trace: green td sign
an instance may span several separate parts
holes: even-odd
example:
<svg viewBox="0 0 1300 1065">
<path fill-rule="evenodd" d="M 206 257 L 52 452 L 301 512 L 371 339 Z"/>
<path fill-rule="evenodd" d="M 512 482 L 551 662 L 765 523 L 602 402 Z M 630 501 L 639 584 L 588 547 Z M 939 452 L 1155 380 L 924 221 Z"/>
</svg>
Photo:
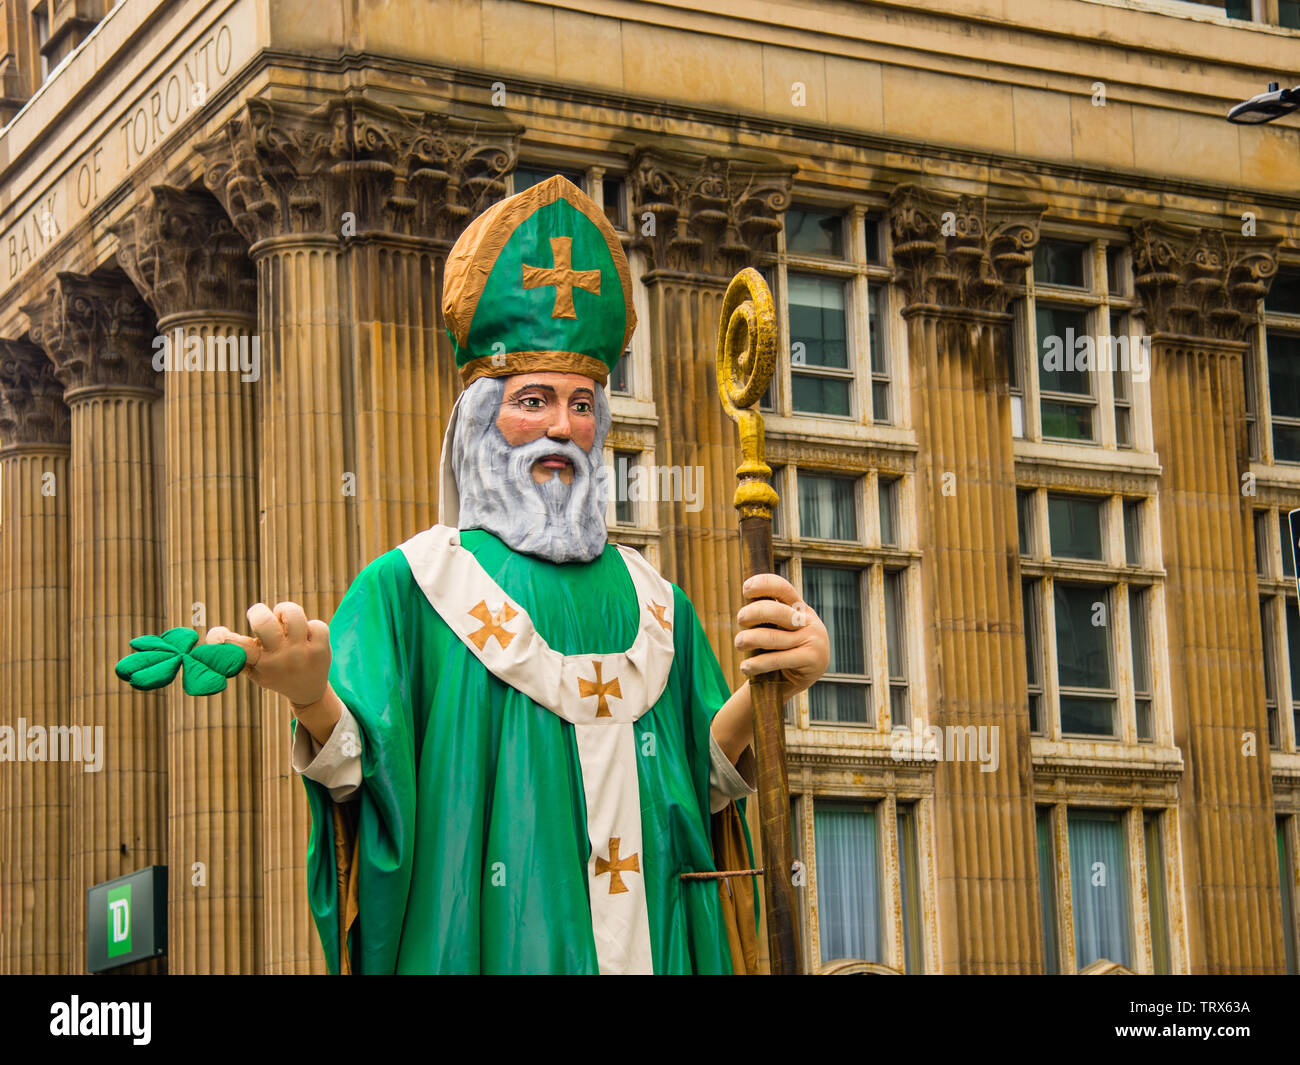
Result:
<svg viewBox="0 0 1300 1065">
<path fill-rule="evenodd" d="M 98 972 L 166 953 L 167 923 L 167 867 L 152 866 L 119 878 L 92 886 L 87 893 L 87 967 L 90 972 Z"/>
</svg>

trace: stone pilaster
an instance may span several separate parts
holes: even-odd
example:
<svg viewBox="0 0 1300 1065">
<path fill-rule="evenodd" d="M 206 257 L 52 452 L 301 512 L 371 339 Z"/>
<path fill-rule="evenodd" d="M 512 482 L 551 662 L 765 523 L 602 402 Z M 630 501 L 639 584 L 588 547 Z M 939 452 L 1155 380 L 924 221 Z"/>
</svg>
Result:
<svg viewBox="0 0 1300 1065">
<path fill-rule="evenodd" d="M 896 190 L 889 209 L 895 261 L 906 294 L 913 421 L 919 447 L 916 478 L 924 602 L 932 606 L 925 635 L 931 725 L 996 727 L 1002 740 L 1000 769 L 986 774 L 976 762 L 939 761 L 936 765 L 936 857 L 945 971 L 968 973 L 1022 973 L 1043 968 L 1038 910 L 1028 724 L 1023 702 L 1026 680 L 1016 517 L 1015 471 L 1004 344 L 1009 343 L 1008 287 L 1030 263 L 1044 206 L 999 203 L 980 197 L 950 195 L 908 186 Z"/>
<path fill-rule="evenodd" d="M 163 503 L 166 533 L 163 564 L 163 626 L 240 625 L 247 607 L 258 600 L 258 484 L 257 381 L 263 369 L 256 317 L 256 283 L 247 244 L 211 196 L 159 187 L 117 228 L 119 264 L 158 315 L 158 330 L 172 363 L 165 375 Z M 173 973 L 258 973 L 262 968 L 261 727 L 259 688 L 242 678 L 217 697 L 191 698 L 176 683 L 167 688 L 169 789 L 168 820 L 169 910 L 169 970 Z"/>
<path fill-rule="evenodd" d="M 1242 362 L 1247 332 L 1276 269 L 1274 241 L 1144 221 L 1133 228 L 1134 274 L 1152 343 L 1150 391 L 1153 398 L 1153 438 L 1163 472 L 1160 507 L 1175 740 L 1187 764 L 1180 813 L 1186 864 L 1201 871 L 1200 889 L 1187 897 L 1191 971 L 1225 974 L 1285 970 L 1265 705 L 1251 498 L 1242 494 L 1241 474 L 1248 470 Z M 1255 736 L 1256 754 L 1243 754 L 1247 733 Z"/>
<path fill-rule="evenodd" d="M 499 175 L 512 164 L 513 129 L 387 109 L 346 96 L 313 108 L 256 100 L 200 148 L 206 162 L 205 181 L 251 246 L 257 272 L 264 373 L 260 401 L 261 599 L 296 599 L 310 614 L 328 619 L 360 566 L 434 521 L 441 430 L 454 396 L 456 382 L 437 313 L 442 257 L 460 227 L 503 191 Z M 281 698 L 263 695 L 268 726 L 263 735 L 265 965 L 268 971 L 324 971 L 324 961 L 306 900 L 305 857 L 309 817 L 302 787 L 290 772 L 289 708 Z"/>
<path fill-rule="evenodd" d="M 790 198 L 792 167 L 760 164 L 641 148 L 634 154 L 629 171 L 638 235 L 647 213 L 655 219 L 652 235 L 639 235 L 635 246 L 646 255 L 648 269 L 642 278 L 648 293 L 649 316 L 638 328 L 649 329 L 658 427 L 655 464 L 679 468 L 702 466 L 701 509 L 690 513 L 681 501 L 659 501 L 663 573 L 687 591 L 731 681 L 739 684 L 739 656 L 734 649 L 734 616 L 743 601 L 734 494 L 739 450 L 735 427 L 718 400 L 715 357 L 719 316 L 726 287 L 739 269 L 757 264 L 757 253 L 769 248 Z"/>
<path fill-rule="evenodd" d="M 70 945 L 73 972 L 85 966 L 85 891 L 93 884 L 166 860 L 167 756 L 164 695 L 135 691 L 115 677 L 113 666 L 136 634 L 158 632 L 161 620 L 160 551 L 156 491 L 158 475 L 154 435 L 154 404 L 158 394 L 149 358 L 154 319 L 125 279 L 60 273 L 44 299 L 23 309 L 31 321 L 31 336 L 52 361 L 70 411 L 70 652 L 71 724 L 100 731 L 104 764 L 101 771 L 69 773 Z"/>
<path fill-rule="evenodd" d="M 18 729 L 20 716 L 28 725 L 48 729 L 73 724 L 69 716 L 69 414 L 52 366 L 41 350 L 25 340 L 0 340 L 0 575 L 0 692 L 0 724 Z M 68 776 L 81 767 L 54 761 L 11 761 L 0 764 L 0 924 L 5 930 L 0 972 L 11 974 L 54 974 L 68 971 L 72 962 L 69 935 Z"/>
</svg>

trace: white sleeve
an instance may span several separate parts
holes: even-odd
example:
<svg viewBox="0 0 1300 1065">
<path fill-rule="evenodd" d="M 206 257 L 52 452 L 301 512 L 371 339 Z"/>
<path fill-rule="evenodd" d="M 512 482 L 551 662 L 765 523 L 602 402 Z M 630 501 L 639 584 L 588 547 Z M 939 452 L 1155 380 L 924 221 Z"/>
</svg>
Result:
<svg viewBox="0 0 1300 1065">
<path fill-rule="evenodd" d="M 752 746 L 747 746 L 734 766 L 710 733 L 710 801 L 711 813 L 717 813 L 735 799 L 756 794 L 756 766 Z"/>
<path fill-rule="evenodd" d="M 300 722 L 295 731 L 292 753 L 292 769 L 328 788 L 335 802 L 345 802 L 357 796 L 362 781 L 361 736 L 356 720 L 344 705 L 341 716 L 324 746 L 320 745 Z"/>
</svg>

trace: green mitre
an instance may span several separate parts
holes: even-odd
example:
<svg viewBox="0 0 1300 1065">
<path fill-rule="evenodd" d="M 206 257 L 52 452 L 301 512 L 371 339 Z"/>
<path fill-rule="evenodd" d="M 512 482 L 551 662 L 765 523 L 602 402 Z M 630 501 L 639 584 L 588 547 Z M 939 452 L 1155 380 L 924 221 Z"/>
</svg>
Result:
<svg viewBox="0 0 1300 1065">
<path fill-rule="evenodd" d="M 603 211 L 573 183 L 558 175 L 494 205 L 470 224 L 453 247 L 445 268 L 443 312 L 464 385 L 482 376 L 504 376 L 535 370 L 582 373 L 603 385 L 622 354 L 635 326 L 629 267 L 620 242 Z"/>
</svg>

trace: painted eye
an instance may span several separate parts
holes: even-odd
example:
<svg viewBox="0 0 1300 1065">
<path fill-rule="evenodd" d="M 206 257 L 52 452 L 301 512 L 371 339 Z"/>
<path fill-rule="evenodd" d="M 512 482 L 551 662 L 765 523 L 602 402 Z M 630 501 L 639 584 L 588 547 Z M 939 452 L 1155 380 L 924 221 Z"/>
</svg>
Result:
<svg viewBox="0 0 1300 1065">
<path fill-rule="evenodd" d="M 573 405 L 576 412 L 584 415 L 592 413 L 592 404 L 588 401 L 579 401 Z"/>
</svg>

